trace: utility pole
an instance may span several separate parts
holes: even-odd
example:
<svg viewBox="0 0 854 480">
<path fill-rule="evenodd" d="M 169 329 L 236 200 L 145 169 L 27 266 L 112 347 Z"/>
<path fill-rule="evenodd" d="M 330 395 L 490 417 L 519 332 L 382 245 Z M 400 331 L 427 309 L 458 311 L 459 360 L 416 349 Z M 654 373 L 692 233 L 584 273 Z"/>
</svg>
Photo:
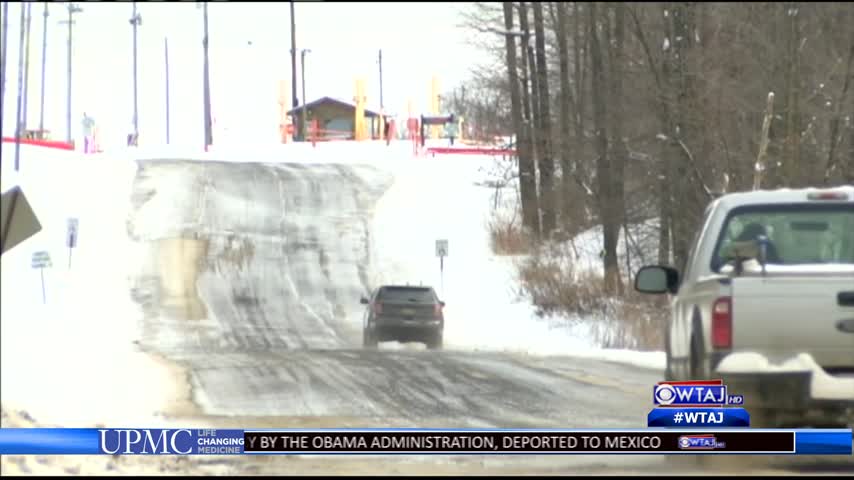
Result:
<svg viewBox="0 0 854 480">
<path fill-rule="evenodd" d="M 25 42 L 24 67 L 23 102 L 21 122 L 23 133 L 27 132 L 28 116 L 29 80 L 31 35 L 31 11 L 32 3 L 27 1 L 26 6 Z"/>
<path fill-rule="evenodd" d="M 170 90 L 169 67 L 169 61 L 168 38 L 164 38 L 164 49 L 165 71 L 165 94 L 166 110 L 165 108 L 166 116 L 165 122 L 166 128 L 166 144 L 170 144 Z"/>
<path fill-rule="evenodd" d="M 295 13 L 295 2 L 291 1 L 290 4 L 291 37 L 291 56 L 292 78 L 291 86 L 292 92 L 292 107 L 295 111 L 299 104 L 297 93 L 297 74 L 296 51 Z M 300 131 L 300 136 L 302 136 L 304 132 Z"/>
<path fill-rule="evenodd" d="M 129 22 L 132 26 L 133 34 L 133 114 L 134 140 L 136 144 L 139 134 L 138 101 L 138 26 L 141 25 L 141 17 L 137 10 L 137 3 L 135 0 L 132 4 L 132 16 Z"/>
<path fill-rule="evenodd" d="M 43 37 L 41 71 L 41 84 L 40 107 L 40 116 L 39 129 L 40 135 L 44 136 L 44 107 L 45 99 L 46 67 L 47 38 L 48 20 L 49 14 L 47 1 L 46 3 L 45 1 L 43 9 Z"/>
<path fill-rule="evenodd" d="M 307 125 L 307 113 L 308 115 L 307 106 L 305 88 L 306 88 L 305 81 L 305 57 L 306 53 L 310 53 L 310 49 L 303 49 L 301 52 L 301 63 L 302 85 L 302 94 L 303 100 L 302 105 L 303 105 L 301 114 L 302 124 L 302 141 L 306 141 Z"/>
<path fill-rule="evenodd" d="M 378 57 L 379 69 L 379 90 L 380 108 L 382 112 L 384 108 L 383 97 L 383 80 L 382 57 L 382 51 L 380 48 Z"/>
<path fill-rule="evenodd" d="M 73 14 L 82 12 L 82 8 L 73 3 L 68 3 L 67 7 L 68 15 L 67 20 L 59 23 L 68 24 L 67 73 L 67 143 L 73 143 L 72 115 L 72 63 L 73 41 L 73 26 L 74 22 L 73 18 Z"/>
<path fill-rule="evenodd" d="M 209 57 L 209 33 L 208 10 L 208 1 L 203 2 L 203 27 L 204 31 L 203 44 L 204 57 L 203 66 L 204 70 L 203 75 L 204 116 L 205 151 L 213 143 L 212 135 L 211 101 L 210 92 Z"/>
<path fill-rule="evenodd" d="M 9 2 L 2 2 L 2 50 L 0 50 L 0 75 L 2 75 L 2 83 L 0 83 L 0 124 L 2 124 L 2 112 L 5 111 L 5 95 L 6 73 L 7 46 L 8 44 L 8 10 Z"/>
<path fill-rule="evenodd" d="M 17 110 L 15 132 L 15 156 L 14 160 L 15 166 L 15 171 L 19 170 L 21 130 L 22 103 L 23 83 L 24 44 L 25 40 L 25 9 L 22 2 L 20 16 L 20 39 L 19 46 L 18 73 L 17 77 L 18 81 L 17 90 Z"/>
</svg>

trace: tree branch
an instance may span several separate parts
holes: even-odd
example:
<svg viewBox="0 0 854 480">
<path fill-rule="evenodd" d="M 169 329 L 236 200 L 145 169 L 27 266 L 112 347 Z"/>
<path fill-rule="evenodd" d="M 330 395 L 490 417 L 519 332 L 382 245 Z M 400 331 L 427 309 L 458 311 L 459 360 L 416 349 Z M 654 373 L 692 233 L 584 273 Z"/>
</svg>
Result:
<svg viewBox="0 0 854 480">
<path fill-rule="evenodd" d="M 851 69 L 854 62 L 854 43 L 852 43 L 846 64 L 845 77 L 843 86 L 839 96 L 836 101 L 834 117 L 831 122 L 829 152 L 824 174 L 824 184 L 828 185 L 830 181 L 831 175 L 836 166 L 836 160 L 835 153 L 837 144 L 841 142 L 841 136 L 838 131 L 842 110 L 842 106 L 845 102 L 851 81 L 852 75 Z M 851 38 L 854 39 L 854 34 Z"/>
<path fill-rule="evenodd" d="M 710 200 L 715 198 L 715 196 L 709 187 L 705 183 L 702 178 L 702 176 L 697 166 L 694 157 L 684 142 L 681 138 L 676 140 L 680 146 L 685 154 L 691 166 L 696 180 L 702 187 L 708 199 Z"/>
</svg>

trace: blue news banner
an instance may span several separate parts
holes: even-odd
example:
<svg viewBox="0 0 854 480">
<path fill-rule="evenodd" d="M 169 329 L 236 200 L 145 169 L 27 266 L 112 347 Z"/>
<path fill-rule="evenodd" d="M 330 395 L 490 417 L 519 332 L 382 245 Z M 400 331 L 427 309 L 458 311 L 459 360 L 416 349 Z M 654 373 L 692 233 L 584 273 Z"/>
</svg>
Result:
<svg viewBox="0 0 854 480">
<path fill-rule="evenodd" d="M 723 428 L 695 428 L 656 428 L 619 430 L 517 429 L 477 429 L 455 430 L 425 429 L 317 429 L 247 430 L 225 429 L 149 429 L 131 428 L 109 429 L 17 428 L 0 429 L 0 455 L 165 455 L 340 454 L 356 455 L 373 454 L 506 454 L 759 454 L 852 455 L 852 429 L 807 430 Z"/>
</svg>

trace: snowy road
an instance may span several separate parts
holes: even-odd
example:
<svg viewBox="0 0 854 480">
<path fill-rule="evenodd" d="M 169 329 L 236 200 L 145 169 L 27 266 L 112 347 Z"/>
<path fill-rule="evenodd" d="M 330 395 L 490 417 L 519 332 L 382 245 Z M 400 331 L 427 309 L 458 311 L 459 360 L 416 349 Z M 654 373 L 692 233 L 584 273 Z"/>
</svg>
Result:
<svg viewBox="0 0 854 480">
<path fill-rule="evenodd" d="M 194 407 L 169 412 L 173 418 L 211 427 L 341 427 L 352 426 L 630 428 L 643 427 L 651 385 L 661 377 L 657 371 L 590 359 L 556 355 L 540 356 L 463 347 L 458 341 L 440 353 L 409 345 L 370 351 L 360 349 L 362 312 L 358 298 L 386 274 L 376 266 L 391 263 L 372 243 L 377 233 L 373 219 L 375 206 L 392 185 L 393 176 L 368 166 L 153 161 L 143 162 L 134 187 L 134 209 L 128 224 L 129 234 L 148 251 L 132 292 L 145 311 L 140 348 L 174 363 L 187 377 Z M 521 471 L 547 473 L 669 470 L 661 457 L 586 457 L 493 459 L 433 457 L 378 462 L 369 460 L 341 472 L 480 473 Z M 268 463 L 234 462 L 237 472 L 262 473 L 289 459 L 270 459 Z M 304 470 L 310 474 L 316 462 L 305 458 Z"/>
<path fill-rule="evenodd" d="M 200 415 L 324 417 L 371 425 L 518 426 L 610 427 L 640 426 L 645 414 L 642 400 L 657 377 L 656 372 L 581 359 L 453 350 L 436 353 L 414 345 L 396 349 L 361 351 L 361 294 L 368 290 L 376 275 L 370 242 L 373 206 L 391 183 L 388 175 L 367 167 L 343 165 L 279 165 L 158 161 L 144 163 L 136 182 L 134 211 L 129 227 L 133 236 L 150 248 L 150 259 L 141 271 L 133 296 L 146 306 L 141 347 L 178 363 L 187 370 Z M 600 371 L 611 372 L 605 377 L 593 374 Z"/>
</svg>

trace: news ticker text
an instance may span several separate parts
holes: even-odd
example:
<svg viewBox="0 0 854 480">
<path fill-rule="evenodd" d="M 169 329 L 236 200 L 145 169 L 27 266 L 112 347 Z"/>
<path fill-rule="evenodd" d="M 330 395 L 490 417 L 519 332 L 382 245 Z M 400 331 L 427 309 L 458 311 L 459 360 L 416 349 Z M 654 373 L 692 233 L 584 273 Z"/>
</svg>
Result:
<svg viewBox="0 0 854 480">
<path fill-rule="evenodd" d="M 291 429 L 269 430 L 203 429 L 135 429 L 131 428 L 85 429 L 0 429 L 0 454 L 28 455 L 33 454 L 184 455 L 303 454 L 464 454 L 686 454 L 705 453 L 728 454 L 783 454 L 852 455 L 852 430 L 848 429 L 681 429 L 576 430 L 560 429 L 521 430 L 491 429 L 443 430 L 425 429 Z"/>
</svg>

